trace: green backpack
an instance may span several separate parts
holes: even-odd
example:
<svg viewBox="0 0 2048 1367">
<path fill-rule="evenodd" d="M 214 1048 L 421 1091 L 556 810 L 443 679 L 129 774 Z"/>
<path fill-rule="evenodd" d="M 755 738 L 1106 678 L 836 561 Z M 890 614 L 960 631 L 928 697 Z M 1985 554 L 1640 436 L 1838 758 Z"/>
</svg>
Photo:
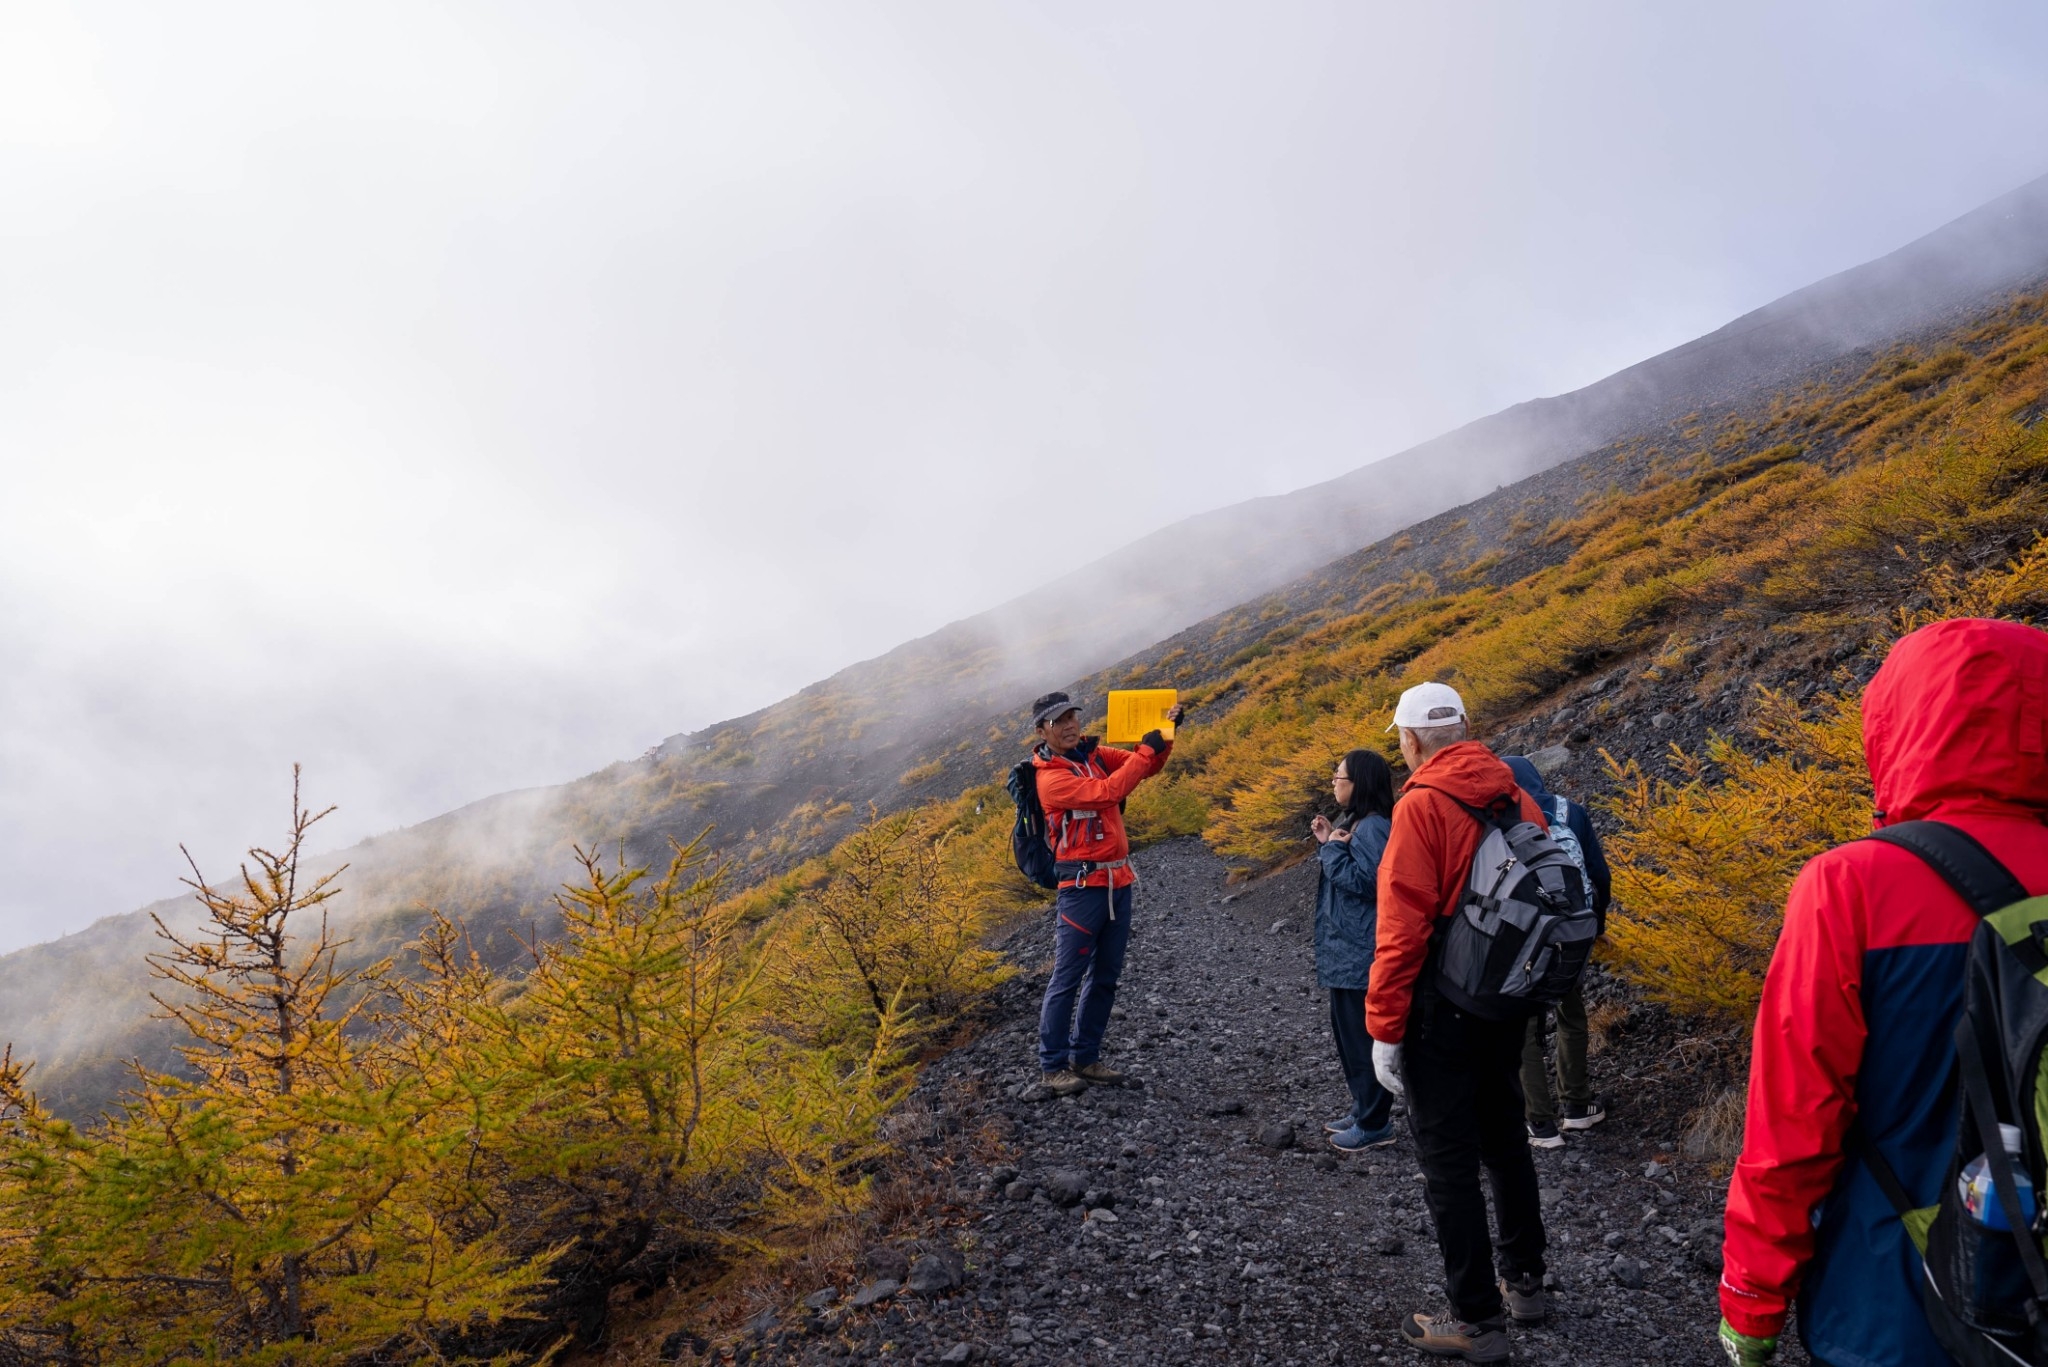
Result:
<svg viewBox="0 0 2048 1367">
<path fill-rule="evenodd" d="M 2048 1046 L 2048 896 L 2035 897 L 1975 839 L 1945 822 L 1913 821 L 1887 827 L 1868 837 L 1913 852 L 1948 883 L 1981 919 L 1969 943 L 1962 1014 L 1954 1038 L 1963 1094 L 1954 1151 L 1934 1207 L 1917 1207 L 1893 1171 L 1859 1129 L 1850 1140 L 1899 1215 L 1924 1264 L 1923 1305 L 1934 1335 L 1954 1361 L 1967 1367 L 2025 1364 L 2048 1367 L 2048 1260 L 2043 1257 L 2044 1132 L 2048 1132 L 2048 1076 L 2044 1076 L 2044 1046 Z M 1981 1224 L 1964 1206 L 1959 1183 L 1964 1166 L 1981 1155 L 1986 1159 L 2006 1229 Z M 1999 1124 L 2017 1125 L 2023 1136 L 2022 1153 L 2009 1156 L 1999 1138 Z M 2027 1219 L 2016 1184 L 2016 1163 L 2033 1185 L 2035 1212 Z"/>
</svg>

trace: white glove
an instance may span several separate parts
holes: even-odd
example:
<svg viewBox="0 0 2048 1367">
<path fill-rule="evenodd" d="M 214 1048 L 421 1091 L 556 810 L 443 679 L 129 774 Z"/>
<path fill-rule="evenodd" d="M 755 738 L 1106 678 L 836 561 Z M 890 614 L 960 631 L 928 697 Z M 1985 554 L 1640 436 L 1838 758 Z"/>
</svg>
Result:
<svg viewBox="0 0 2048 1367">
<path fill-rule="evenodd" d="M 1402 1078 L 1402 1044 L 1374 1041 L 1372 1047 L 1372 1062 L 1375 1075 L 1382 1086 L 1394 1096 L 1399 1097 L 1406 1093 Z"/>
</svg>

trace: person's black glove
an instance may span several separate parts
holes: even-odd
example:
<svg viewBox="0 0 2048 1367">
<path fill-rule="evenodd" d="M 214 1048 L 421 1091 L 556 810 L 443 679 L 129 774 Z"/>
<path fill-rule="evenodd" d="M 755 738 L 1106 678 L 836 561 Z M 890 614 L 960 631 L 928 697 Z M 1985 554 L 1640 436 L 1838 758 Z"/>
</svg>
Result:
<svg viewBox="0 0 2048 1367">
<path fill-rule="evenodd" d="M 1159 730 L 1155 728 L 1144 735 L 1140 740 L 1140 744 L 1149 748 L 1156 754 L 1163 753 L 1167 749 L 1168 743 L 1164 738 Z"/>
</svg>

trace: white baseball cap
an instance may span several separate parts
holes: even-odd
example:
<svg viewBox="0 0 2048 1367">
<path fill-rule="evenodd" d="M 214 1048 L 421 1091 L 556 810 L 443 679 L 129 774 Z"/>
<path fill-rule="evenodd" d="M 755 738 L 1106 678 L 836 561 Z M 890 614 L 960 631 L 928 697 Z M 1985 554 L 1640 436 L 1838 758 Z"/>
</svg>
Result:
<svg viewBox="0 0 2048 1367">
<path fill-rule="evenodd" d="M 1409 688 L 1402 693 L 1398 701 L 1392 722 L 1387 729 L 1391 732 L 1397 728 L 1424 729 L 1454 724 L 1466 720 L 1466 711 L 1460 695 L 1449 685 L 1437 682 L 1426 682 Z"/>
</svg>

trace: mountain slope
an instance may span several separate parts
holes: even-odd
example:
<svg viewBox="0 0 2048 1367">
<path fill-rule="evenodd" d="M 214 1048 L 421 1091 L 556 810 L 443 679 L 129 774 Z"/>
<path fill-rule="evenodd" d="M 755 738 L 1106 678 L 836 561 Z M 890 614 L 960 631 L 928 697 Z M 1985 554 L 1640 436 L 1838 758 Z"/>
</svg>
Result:
<svg viewBox="0 0 2048 1367">
<path fill-rule="evenodd" d="M 932 739 L 972 720 L 1004 717 L 1052 682 L 1093 673 L 1145 646 L 1417 523 L 1622 440 L 1680 433 L 1706 409 L 1731 409 L 1824 378 L 1833 364 L 1880 344 L 1945 332 L 2048 280 L 2048 177 L 2042 177 L 1887 256 L 1804 288 L 1704 336 L 1573 393 L 1524 403 L 1326 483 L 1200 515 L 1153 534 L 1029 595 L 840 672 L 769 709 L 663 742 L 658 755 L 685 758 L 706 781 L 728 781 L 739 767 L 752 783 L 784 785 L 819 773 L 803 794 L 809 800 L 890 804 L 889 783 L 919 753 L 930 764 Z M 764 832 L 790 811 L 780 790 L 764 805 L 728 793 L 704 810 Z"/>
<path fill-rule="evenodd" d="M 1807 286 L 1705 335 L 1569 394 L 1525 402 L 1330 481 L 1190 518 L 1134 543 L 1049 586 L 833 677 L 882 699 L 892 664 L 936 650 L 957 661 L 1006 642 L 1032 641 L 1034 653 L 1006 662 L 1018 686 L 1088 670 L 1394 532 L 1625 436 L 1666 426 L 1692 411 L 1787 387 L 1807 371 L 1864 348 L 1959 323 L 1992 296 L 2024 290 L 2048 274 L 2048 176 L 2044 176 L 1883 257 Z M 1099 596 L 1076 591 L 1105 582 L 1117 583 L 1125 602 L 1073 608 Z M 1057 632 L 1044 626 L 1056 609 L 1062 616 Z"/>
<path fill-rule="evenodd" d="M 1761 457 L 1789 414 L 1780 392 L 1938 394 L 1957 371 L 1924 371 L 1909 360 L 1874 376 L 1870 345 L 1918 338 L 1934 353 L 1976 327 L 2020 327 L 2003 301 L 2048 275 L 2048 179 L 2043 179 L 1892 255 L 1789 296 L 1714 333 L 1573 394 L 1525 404 L 1322 486 L 1205 515 L 1128 546 L 1087 571 L 835 675 L 766 710 L 668 741 L 648 756 L 552 789 L 502 795 L 347 850 L 349 895 L 336 911 L 356 961 L 392 952 L 412 936 L 428 904 L 462 917 L 489 963 L 519 963 L 525 937 L 553 929 L 547 895 L 569 875 L 572 843 L 621 843 L 635 859 L 656 860 L 667 842 L 716 824 L 719 844 L 758 876 L 827 850 L 870 803 L 886 809 L 982 784 L 1020 742 L 1019 703 L 1043 687 L 1080 676 L 1088 693 L 1133 676 L 1180 681 L 1213 702 L 1252 685 L 1243 665 L 1352 617 L 1400 621 L 1440 598 L 1436 613 L 1477 615 L 1493 591 L 1570 558 L 1580 547 L 1541 530 L 1578 516 L 1587 497 L 1670 480 L 1677 457 L 1720 464 Z M 46 1066 L 38 1080 L 60 1111 L 85 1113 L 109 1097 L 124 1055 L 162 1056 L 162 1036 L 149 1025 L 141 956 L 151 948 L 148 917 L 139 912 L 0 959 L 0 1032 Z M 1115 602 L 1061 615 L 1077 581 L 1099 575 L 1129 589 Z M 1803 444 L 1797 459 L 1824 462 L 1855 434 L 1825 427 Z M 1226 849 L 1252 859 L 1267 857 L 1260 830 L 1220 831 Z M 188 917 L 174 901 L 153 910 Z"/>
</svg>

